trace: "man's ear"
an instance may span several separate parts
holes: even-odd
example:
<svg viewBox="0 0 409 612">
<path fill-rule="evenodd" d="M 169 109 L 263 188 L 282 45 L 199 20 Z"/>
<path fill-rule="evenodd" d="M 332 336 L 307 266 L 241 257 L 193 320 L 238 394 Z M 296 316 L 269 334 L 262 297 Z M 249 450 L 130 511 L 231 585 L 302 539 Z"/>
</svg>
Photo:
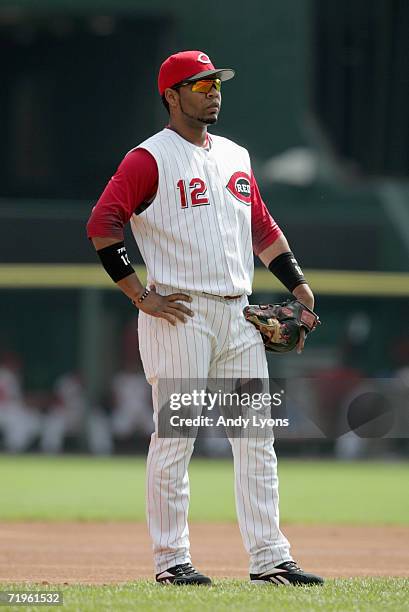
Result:
<svg viewBox="0 0 409 612">
<path fill-rule="evenodd" d="M 168 87 L 165 91 L 165 98 L 170 108 L 176 108 L 178 105 L 179 98 L 179 94 L 176 90 L 169 88 Z"/>
</svg>

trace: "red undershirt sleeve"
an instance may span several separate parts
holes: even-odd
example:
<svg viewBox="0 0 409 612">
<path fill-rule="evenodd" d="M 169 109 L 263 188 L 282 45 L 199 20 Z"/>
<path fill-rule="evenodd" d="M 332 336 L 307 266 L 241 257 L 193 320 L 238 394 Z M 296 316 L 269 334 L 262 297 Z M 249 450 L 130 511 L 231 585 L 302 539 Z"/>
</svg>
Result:
<svg viewBox="0 0 409 612">
<path fill-rule="evenodd" d="M 143 204 L 152 200 L 156 193 L 158 185 L 158 169 L 154 157 L 145 149 L 137 148 L 126 155 L 120 164 L 115 174 L 113 175 L 92 211 L 87 224 L 87 232 L 88 238 L 99 237 L 115 237 L 120 241 L 124 239 L 124 227 L 136 210 Z"/>
<path fill-rule="evenodd" d="M 252 171 L 251 174 L 251 218 L 252 232 L 253 250 L 256 256 L 273 243 L 276 239 L 282 235 L 282 231 L 269 212 L 261 197 L 257 183 Z"/>
</svg>

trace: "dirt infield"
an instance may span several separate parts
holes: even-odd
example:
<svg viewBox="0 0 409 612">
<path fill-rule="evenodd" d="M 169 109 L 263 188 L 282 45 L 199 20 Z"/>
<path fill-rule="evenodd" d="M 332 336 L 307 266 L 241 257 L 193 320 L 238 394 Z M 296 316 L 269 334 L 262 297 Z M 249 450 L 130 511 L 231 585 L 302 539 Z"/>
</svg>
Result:
<svg viewBox="0 0 409 612">
<path fill-rule="evenodd" d="M 0 527 L 0 582 L 76 583 L 97 584 L 125 582 L 152 576 L 151 548 L 145 524 L 137 523 L 48 523 L 43 522 L 21 523 L 9 523 L 1 522 Z M 283 528 L 285 533 L 292 543 L 294 556 L 304 567 L 328 577 L 373 576 L 409 576 L 409 527 L 289 526 Z M 216 524 L 196 523 L 191 525 L 191 537 L 193 561 L 200 569 L 214 577 L 247 577 L 247 556 L 244 552 L 238 527 L 234 524 Z"/>
</svg>

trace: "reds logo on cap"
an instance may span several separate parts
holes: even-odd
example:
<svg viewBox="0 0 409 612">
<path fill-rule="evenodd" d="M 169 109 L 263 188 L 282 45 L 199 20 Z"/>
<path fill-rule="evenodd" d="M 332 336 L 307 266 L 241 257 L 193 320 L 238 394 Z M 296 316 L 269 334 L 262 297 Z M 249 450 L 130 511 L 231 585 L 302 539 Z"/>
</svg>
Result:
<svg viewBox="0 0 409 612">
<path fill-rule="evenodd" d="M 204 54 L 205 53 L 200 53 L 197 58 L 197 62 L 198 61 L 204 64 L 211 64 L 211 60 L 209 59 L 208 55 Z"/>
<path fill-rule="evenodd" d="M 198 50 L 192 51 L 184 51 L 173 55 L 167 58 L 162 64 L 159 71 L 158 80 L 158 90 L 162 97 L 166 89 L 187 80 L 196 80 L 201 78 L 216 77 L 223 81 L 233 78 L 235 73 L 231 68 L 224 68 L 216 69 L 207 54 Z"/>
</svg>

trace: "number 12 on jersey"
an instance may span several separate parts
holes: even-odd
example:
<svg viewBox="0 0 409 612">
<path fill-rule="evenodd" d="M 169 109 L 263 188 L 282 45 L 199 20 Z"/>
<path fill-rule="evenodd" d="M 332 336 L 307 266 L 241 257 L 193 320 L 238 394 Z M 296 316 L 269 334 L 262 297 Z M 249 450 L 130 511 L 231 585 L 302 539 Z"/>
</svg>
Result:
<svg viewBox="0 0 409 612">
<path fill-rule="evenodd" d="M 205 197 L 207 193 L 207 188 L 206 184 L 202 179 L 198 178 L 192 178 L 189 184 L 189 188 L 190 194 L 187 193 L 186 187 L 185 180 L 181 179 L 177 182 L 177 189 L 179 190 L 180 202 L 181 208 L 188 208 L 189 204 L 189 194 L 190 196 L 190 202 L 192 207 L 197 206 L 210 204 L 207 197 Z"/>
</svg>

